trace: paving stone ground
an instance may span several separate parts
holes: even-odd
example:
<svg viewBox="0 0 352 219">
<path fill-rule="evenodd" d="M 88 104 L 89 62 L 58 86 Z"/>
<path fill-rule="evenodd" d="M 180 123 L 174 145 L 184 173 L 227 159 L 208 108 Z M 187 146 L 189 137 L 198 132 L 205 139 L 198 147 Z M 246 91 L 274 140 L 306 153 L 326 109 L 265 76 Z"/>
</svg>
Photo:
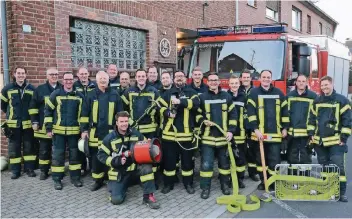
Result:
<svg viewBox="0 0 352 219">
<path fill-rule="evenodd" d="M 112 205 L 107 198 L 109 194 L 106 186 L 95 192 L 91 192 L 89 188 L 93 181 L 89 175 L 83 178 L 84 186 L 80 188 L 75 187 L 71 184 L 68 174 L 63 181 L 64 188 L 60 191 L 54 190 L 52 178 L 42 181 L 39 180 L 40 171 L 36 170 L 37 177 L 31 178 L 24 174 L 18 180 L 10 180 L 11 174 L 9 171 L 1 172 L 1 218 L 51 218 L 55 217 L 66 218 L 137 218 L 135 217 L 144 218 L 190 218 L 223 217 L 230 217 L 233 215 L 225 213 L 227 207 L 216 204 L 216 197 L 222 195 L 217 174 L 213 177 L 210 197 L 206 201 L 200 198 L 201 191 L 199 187 L 199 171 L 196 171 L 195 184 L 196 193 L 192 195 L 188 194 L 181 183 L 176 184 L 174 189 L 168 194 L 161 194 L 160 189 L 155 193 L 157 200 L 161 203 L 161 208 L 157 210 L 153 210 L 142 204 L 142 188 L 138 185 L 129 188 L 125 202 L 121 205 L 117 206 Z M 258 183 L 246 179 L 247 188 L 239 191 L 243 194 L 247 195 L 253 191 Z"/>
</svg>

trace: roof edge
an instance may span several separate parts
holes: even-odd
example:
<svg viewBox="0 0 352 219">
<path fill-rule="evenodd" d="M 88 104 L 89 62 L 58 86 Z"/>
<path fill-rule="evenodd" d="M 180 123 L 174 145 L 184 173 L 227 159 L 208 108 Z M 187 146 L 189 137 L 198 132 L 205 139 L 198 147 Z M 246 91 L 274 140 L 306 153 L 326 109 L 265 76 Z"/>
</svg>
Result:
<svg viewBox="0 0 352 219">
<path fill-rule="evenodd" d="M 309 7 L 310 5 L 312 9 L 317 13 L 321 15 L 329 20 L 330 20 L 331 24 L 332 22 L 335 27 L 339 24 L 339 23 L 329 15 L 320 8 L 310 0 L 305 0 L 300 2 L 302 3 Z"/>
</svg>

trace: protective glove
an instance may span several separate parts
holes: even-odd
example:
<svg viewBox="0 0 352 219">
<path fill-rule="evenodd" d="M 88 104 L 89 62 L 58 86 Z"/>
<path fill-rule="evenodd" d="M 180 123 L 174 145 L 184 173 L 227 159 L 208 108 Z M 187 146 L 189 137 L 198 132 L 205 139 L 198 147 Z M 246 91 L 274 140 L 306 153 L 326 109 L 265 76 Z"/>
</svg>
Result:
<svg viewBox="0 0 352 219">
<path fill-rule="evenodd" d="M 125 157 L 117 156 L 113 158 L 111 162 L 111 166 L 116 169 L 121 167 L 121 166 L 125 165 L 126 161 L 122 164 L 123 160 L 122 162 L 123 159 L 127 160 L 127 158 Z"/>
</svg>

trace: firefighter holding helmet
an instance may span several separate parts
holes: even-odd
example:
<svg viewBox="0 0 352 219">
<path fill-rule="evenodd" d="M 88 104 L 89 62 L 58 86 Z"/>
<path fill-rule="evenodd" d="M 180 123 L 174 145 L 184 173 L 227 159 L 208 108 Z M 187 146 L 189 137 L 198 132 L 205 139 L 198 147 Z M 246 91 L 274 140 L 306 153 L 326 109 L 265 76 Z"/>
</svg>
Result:
<svg viewBox="0 0 352 219">
<path fill-rule="evenodd" d="M 115 123 L 114 115 L 118 112 L 123 110 L 122 101 L 116 89 L 114 89 L 108 86 L 109 81 L 109 77 L 107 73 L 103 71 L 99 71 L 96 76 L 97 87 L 87 92 L 87 95 L 82 107 L 82 116 L 80 120 L 81 134 L 81 139 L 89 138 L 89 153 L 92 164 L 92 176 L 95 182 L 91 187 L 91 191 L 95 191 L 101 188 L 103 184 L 104 174 L 104 166 L 97 158 L 98 147 L 106 135 L 113 131 L 113 127 Z"/>
</svg>

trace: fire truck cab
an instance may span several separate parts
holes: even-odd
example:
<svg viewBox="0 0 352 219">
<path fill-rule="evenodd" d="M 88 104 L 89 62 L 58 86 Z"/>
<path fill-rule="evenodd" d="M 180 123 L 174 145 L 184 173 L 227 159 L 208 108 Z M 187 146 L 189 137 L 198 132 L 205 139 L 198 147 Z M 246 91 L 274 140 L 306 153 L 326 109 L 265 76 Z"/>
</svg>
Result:
<svg viewBox="0 0 352 219">
<path fill-rule="evenodd" d="M 276 24 L 242 25 L 230 27 L 197 28 L 198 37 L 191 48 L 187 50 L 189 59 L 184 61 L 184 69 L 188 76 L 189 83 L 191 81 L 192 73 L 192 69 L 197 66 L 201 67 L 206 80 L 207 75 L 211 72 L 217 72 L 221 80 L 221 88 L 228 89 L 228 79 L 231 74 L 240 75 L 245 69 L 251 72 L 254 85 L 259 86 L 259 75 L 262 70 L 272 70 L 273 85 L 281 89 L 285 94 L 289 91 L 294 88 L 295 80 L 299 74 L 305 74 L 309 79 L 309 85 L 311 89 L 318 93 L 320 92 L 319 79 L 326 75 L 334 77 L 335 88 L 337 92 L 347 96 L 348 88 L 349 67 L 351 59 L 348 48 L 335 40 L 326 36 L 292 36 L 287 33 L 287 24 L 283 23 Z"/>
</svg>

